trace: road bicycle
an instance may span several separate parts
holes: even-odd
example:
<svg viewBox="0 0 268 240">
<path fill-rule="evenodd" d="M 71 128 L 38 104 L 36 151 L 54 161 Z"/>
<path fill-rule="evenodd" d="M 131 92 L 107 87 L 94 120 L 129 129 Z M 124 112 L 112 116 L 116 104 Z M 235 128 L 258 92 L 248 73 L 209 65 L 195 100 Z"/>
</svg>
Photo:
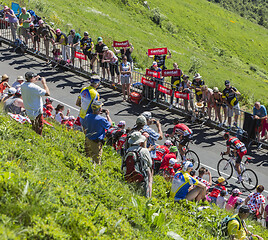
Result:
<svg viewBox="0 0 268 240">
<path fill-rule="evenodd" d="M 190 139 L 182 148 L 185 154 L 185 157 L 187 161 L 191 161 L 192 162 L 194 166 L 193 168 L 196 170 L 198 169 L 200 165 L 200 161 L 199 157 L 196 152 L 190 149 L 189 147 L 189 143 L 192 143 L 192 145 L 194 141 Z M 167 137 L 170 141 L 171 139 L 172 144 L 178 148 L 179 148 L 179 146 L 180 140 L 178 135 L 173 135 L 175 136 L 171 138 L 167 133 L 166 135 L 166 139 Z M 182 155 L 181 158 L 182 160 Z"/>
<path fill-rule="evenodd" d="M 245 163 L 241 162 L 240 166 L 241 170 L 241 176 L 242 178 L 241 183 L 245 189 L 249 191 L 254 189 L 257 187 L 258 183 L 258 178 L 256 174 L 253 170 L 246 168 L 246 164 L 248 164 L 251 158 L 247 157 Z M 233 175 L 233 174 L 234 169 L 237 176 L 238 177 L 239 177 L 239 173 L 238 175 L 236 168 L 235 170 L 235 158 L 236 157 L 232 156 L 228 159 L 224 158 L 222 154 L 222 159 L 218 162 L 217 167 L 217 169 L 219 176 L 223 176 L 226 180 L 230 179 Z"/>
</svg>

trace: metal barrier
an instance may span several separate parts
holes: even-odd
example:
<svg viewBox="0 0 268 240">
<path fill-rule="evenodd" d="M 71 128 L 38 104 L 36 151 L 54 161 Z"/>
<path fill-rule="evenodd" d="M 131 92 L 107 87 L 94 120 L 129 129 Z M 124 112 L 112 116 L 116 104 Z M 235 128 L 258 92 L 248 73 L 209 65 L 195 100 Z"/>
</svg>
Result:
<svg viewBox="0 0 268 240">
<path fill-rule="evenodd" d="M 189 106 L 189 100 L 186 101 L 183 99 L 175 97 L 175 90 L 170 82 L 168 81 L 147 77 L 145 74 L 132 70 L 132 85 L 131 87 L 132 91 L 136 91 L 142 93 L 143 97 L 150 102 L 156 102 L 167 107 L 175 109 L 186 115 L 192 116 L 193 119 L 198 118 L 203 118 L 204 121 L 208 119 L 203 117 L 206 115 L 207 107 L 198 110 L 195 104 L 194 106 Z M 33 39 L 29 35 L 28 46 L 28 50 L 32 53 L 43 57 L 55 64 L 53 65 L 61 64 L 74 69 L 75 71 L 84 73 L 89 76 L 91 75 L 90 62 L 87 58 L 83 58 L 84 56 L 81 49 L 72 47 L 68 45 L 53 44 L 53 39 L 45 40 L 41 37 L 40 42 L 40 46 L 34 45 Z M 14 43 L 13 39 L 10 24 L 3 19 L 0 23 L 0 39 L 10 42 L 9 44 Z M 141 83 L 143 78 L 155 83 L 154 87 L 143 84 L 142 89 L 135 87 L 135 83 Z M 236 123 L 238 128 L 243 128 L 244 118 L 245 111 L 240 110 L 240 114 Z M 216 124 L 220 124 L 216 116 L 216 112 L 214 107 L 211 108 L 211 121 Z M 95 64 L 96 73 L 100 75 L 100 63 L 96 59 Z M 220 112 L 223 119 L 227 119 L 225 110 L 222 106 Z M 192 100 L 196 103 L 193 91 L 191 94 Z M 18 26 L 17 32 L 20 33 L 21 26 Z M 104 81 L 109 82 L 110 79 L 103 79 Z M 34 51 L 39 49 L 39 52 Z M 232 119 L 232 125 L 233 123 L 233 117 Z"/>
</svg>

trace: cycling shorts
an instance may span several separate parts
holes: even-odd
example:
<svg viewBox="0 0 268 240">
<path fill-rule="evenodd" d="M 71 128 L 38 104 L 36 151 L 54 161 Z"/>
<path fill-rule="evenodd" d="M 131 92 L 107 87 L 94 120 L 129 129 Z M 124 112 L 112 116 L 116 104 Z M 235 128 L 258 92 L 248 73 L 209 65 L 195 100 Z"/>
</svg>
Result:
<svg viewBox="0 0 268 240">
<path fill-rule="evenodd" d="M 247 151 L 244 147 L 244 149 L 241 150 L 243 151 L 237 150 L 237 152 L 236 163 L 239 164 L 241 163 L 243 157 L 247 152 Z"/>
<path fill-rule="evenodd" d="M 185 135 L 187 136 L 182 136 L 182 140 L 180 141 L 179 145 L 184 146 L 191 140 L 191 135 Z"/>
</svg>

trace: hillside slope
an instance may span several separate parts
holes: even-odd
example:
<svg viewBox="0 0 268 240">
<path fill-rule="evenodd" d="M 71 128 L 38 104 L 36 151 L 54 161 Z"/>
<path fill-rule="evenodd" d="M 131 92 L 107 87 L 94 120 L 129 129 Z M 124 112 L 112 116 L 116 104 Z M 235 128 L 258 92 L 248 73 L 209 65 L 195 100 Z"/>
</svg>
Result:
<svg viewBox="0 0 268 240">
<path fill-rule="evenodd" d="M 84 158 L 83 134 L 75 131 L 68 131 L 61 126 L 56 125 L 55 129 L 44 127 L 44 137 L 37 136 L 31 129 L 29 125 L 20 125 L 6 116 L 0 114 L 0 142 L 1 146 L 0 165 L 0 239 L 7 239 L 95 239 L 179 239 L 179 235 L 186 239 L 221 239 L 219 228 L 220 221 L 227 213 L 217 208 L 204 210 L 199 212 L 196 204 L 183 202 L 176 204 L 166 197 L 170 187 L 170 183 L 165 182 L 162 177 L 155 177 L 153 187 L 153 197 L 148 200 L 141 196 L 134 186 L 124 182 L 120 170 L 121 161 L 118 155 L 109 148 L 105 147 L 102 166 L 92 166 L 90 159 Z M 262 235 L 264 239 L 268 239 L 268 231 L 255 222 L 247 222 L 255 233 Z"/>
</svg>

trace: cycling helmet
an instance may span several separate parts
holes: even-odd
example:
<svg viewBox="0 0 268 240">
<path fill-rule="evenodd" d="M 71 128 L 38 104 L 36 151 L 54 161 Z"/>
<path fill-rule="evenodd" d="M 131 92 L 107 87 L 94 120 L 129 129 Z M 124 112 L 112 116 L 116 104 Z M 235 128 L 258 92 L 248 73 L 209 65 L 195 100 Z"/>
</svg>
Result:
<svg viewBox="0 0 268 240">
<path fill-rule="evenodd" d="M 164 144 L 165 146 L 169 146 L 173 145 L 171 141 L 170 140 L 166 140 Z"/>
<path fill-rule="evenodd" d="M 172 153 L 178 152 L 178 148 L 176 146 L 172 146 L 171 148 L 170 146 L 170 152 L 174 152 Z"/>
<path fill-rule="evenodd" d="M 224 138 L 229 138 L 230 136 L 229 132 L 224 132 L 223 135 Z"/>
<path fill-rule="evenodd" d="M 152 118 L 152 113 L 147 111 L 145 113 L 144 111 L 141 115 L 145 117 L 146 119 L 147 120 L 151 118 Z"/>
<path fill-rule="evenodd" d="M 182 170 L 185 172 L 186 172 L 188 168 L 193 168 L 193 163 L 189 161 L 186 161 L 183 166 Z"/>
<path fill-rule="evenodd" d="M 84 34 L 84 36 L 88 36 L 89 35 L 87 31 L 85 31 Z"/>
</svg>

